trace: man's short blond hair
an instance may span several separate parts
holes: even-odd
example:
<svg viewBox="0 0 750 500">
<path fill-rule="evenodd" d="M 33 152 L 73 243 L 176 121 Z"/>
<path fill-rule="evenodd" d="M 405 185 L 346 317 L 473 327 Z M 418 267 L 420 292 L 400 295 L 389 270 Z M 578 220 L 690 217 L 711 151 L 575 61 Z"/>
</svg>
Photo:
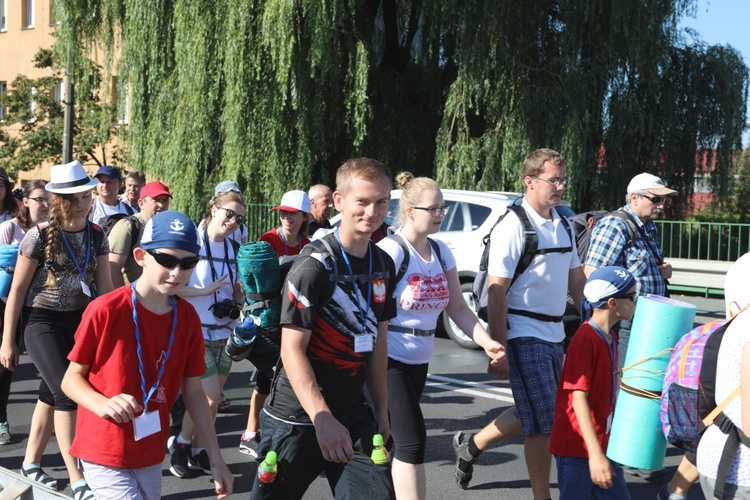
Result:
<svg viewBox="0 0 750 500">
<path fill-rule="evenodd" d="M 336 177 L 336 189 L 343 197 L 347 193 L 351 186 L 352 180 L 356 178 L 371 182 L 375 182 L 383 178 L 387 178 L 390 186 L 392 183 L 392 177 L 390 172 L 386 166 L 381 162 L 371 158 L 361 157 L 348 160 L 338 169 Z"/>
</svg>

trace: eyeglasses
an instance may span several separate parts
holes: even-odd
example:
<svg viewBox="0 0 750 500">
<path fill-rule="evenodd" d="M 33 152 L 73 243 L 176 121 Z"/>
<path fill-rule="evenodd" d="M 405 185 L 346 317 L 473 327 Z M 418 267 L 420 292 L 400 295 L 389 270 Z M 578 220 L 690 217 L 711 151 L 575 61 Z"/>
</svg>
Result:
<svg viewBox="0 0 750 500">
<path fill-rule="evenodd" d="M 167 269 L 171 270 L 178 266 L 183 270 L 193 269 L 201 259 L 201 256 L 188 257 L 180 259 L 172 255 L 152 250 L 146 250 L 147 253 L 152 256 L 159 265 Z"/>
<path fill-rule="evenodd" d="M 568 178 L 558 178 L 546 179 L 539 177 L 533 177 L 533 178 L 546 182 L 555 187 L 561 186 L 562 185 L 563 187 L 567 187 L 568 182 Z"/>
<path fill-rule="evenodd" d="M 431 208 L 427 207 L 421 207 L 415 206 L 411 208 L 415 209 L 422 210 L 429 212 L 433 217 L 446 216 L 449 211 L 450 207 L 444 205 L 440 207 Z"/>
<path fill-rule="evenodd" d="M 245 216 L 239 215 L 234 211 L 230 209 L 223 207 L 217 207 L 217 208 L 225 210 L 226 212 L 227 219 L 232 220 L 230 219 L 235 219 L 238 225 L 240 225 L 244 224 L 247 220 Z"/>
<path fill-rule="evenodd" d="M 41 205 L 45 205 L 49 204 L 49 199 L 45 197 L 37 197 L 35 198 L 29 198 L 27 199 L 32 200 Z"/>
<path fill-rule="evenodd" d="M 627 299 L 633 301 L 635 301 L 636 296 L 636 292 L 630 292 L 632 293 L 625 294 L 619 297 L 615 297 L 618 298 Z"/>
<path fill-rule="evenodd" d="M 667 197 L 663 196 L 653 196 L 641 195 L 641 197 L 645 198 L 652 202 L 653 204 L 658 205 L 666 203 L 667 199 Z"/>
</svg>

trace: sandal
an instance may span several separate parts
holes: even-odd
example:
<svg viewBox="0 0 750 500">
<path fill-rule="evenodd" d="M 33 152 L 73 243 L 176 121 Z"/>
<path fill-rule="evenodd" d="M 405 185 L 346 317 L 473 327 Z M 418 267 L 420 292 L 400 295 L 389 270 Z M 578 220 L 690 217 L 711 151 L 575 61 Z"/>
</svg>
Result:
<svg viewBox="0 0 750 500">
<path fill-rule="evenodd" d="M 93 492 L 85 481 L 85 479 L 75 482 L 79 486 L 72 488 L 73 492 L 73 496 L 74 500 L 94 500 L 95 496 Z"/>
<path fill-rule="evenodd" d="M 43 471 L 39 464 L 33 464 L 29 468 L 24 467 L 20 470 L 21 475 L 33 481 L 38 482 L 43 485 L 56 490 L 58 485 L 56 479 L 50 476 Z"/>
<path fill-rule="evenodd" d="M 221 397 L 222 398 L 218 404 L 218 410 L 217 408 L 218 413 L 230 413 L 231 411 L 231 407 L 230 403 L 224 395 L 222 392 Z"/>
</svg>

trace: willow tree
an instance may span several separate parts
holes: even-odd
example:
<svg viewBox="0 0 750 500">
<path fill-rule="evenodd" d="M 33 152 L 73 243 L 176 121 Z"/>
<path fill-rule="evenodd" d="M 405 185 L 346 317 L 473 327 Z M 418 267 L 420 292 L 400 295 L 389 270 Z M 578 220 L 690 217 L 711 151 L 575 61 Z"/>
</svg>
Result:
<svg viewBox="0 0 750 500">
<path fill-rule="evenodd" d="M 59 50 L 79 57 L 101 49 L 111 73 L 127 84 L 131 105 L 129 140 L 131 166 L 170 182 L 179 207 L 196 214 L 201 206 L 187 201 L 206 199 L 213 184 L 224 178 L 237 179 L 253 201 L 271 201 L 290 188 L 305 188 L 315 181 L 331 182 L 336 167 L 349 156 L 368 155 L 381 159 L 395 171 L 405 169 L 437 177 L 446 188 L 517 189 L 520 160 L 532 149 L 545 145 L 562 151 L 569 159 L 575 201 L 579 207 L 614 205 L 615 186 L 633 173 L 646 169 L 663 174 L 668 182 L 689 193 L 695 160 L 684 162 L 697 147 L 716 149 L 719 173 L 724 172 L 741 137 L 748 72 L 735 51 L 726 47 L 708 47 L 679 40 L 675 22 L 695 7 L 695 0 L 644 0 L 636 5 L 622 0 L 527 0 L 520 2 L 490 0 L 330 0 L 315 2 L 296 0 L 154 0 L 65 0 L 55 2 L 61 24 Z"/>
</svg>

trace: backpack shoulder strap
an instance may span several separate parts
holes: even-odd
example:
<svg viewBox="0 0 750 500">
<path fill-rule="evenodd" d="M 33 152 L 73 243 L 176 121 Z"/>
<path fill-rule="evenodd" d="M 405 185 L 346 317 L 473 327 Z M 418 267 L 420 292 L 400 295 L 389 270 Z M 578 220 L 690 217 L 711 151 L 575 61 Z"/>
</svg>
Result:
<svg viewBox="0 0 750 500">
<path fill-rule="evenodd" d="M 400 265 L 396 272 L 395 281 L 396 283 L 400 281 L 404 276 L 407 270 L 410 259 L 410 253 L 408 248 L 402 236 L 398 234 L 393 234 L 387 237 L 395 242 L 401 247 L 404 256 Z"/>
<path fill-rule="evenodd" d="M 511 205 L 508 209 L 513 211 L 518 217 L 522 224 L 524 233 L 524 241 L 522 254 L 516 267 L 509 289 L 520 275 L 524 273 L 533 260 L 538 248 L 538 236 L 524 208 L 518 205 Z"/>
<path fill-rule="evenodd" d="M 427 240 L 431 246 L 434 253 L 442 268 L 443 272 L 447 271 L 446 270 L 446 265 L 445 261 L 441 258 L 441 252 L 439 244 L 436 240 L 428 237 Z"/>
<path fill-rule="evenodd" d="M 132 206 L 131 206 L 127 203 L 123 203 L 124 206 L 126 210 L 128 216 L 134 215 L 135 213 L 135 211 Z"/>
<path fill-rule="evenodd" d="M 619 210 L 614 211 L 609 214 L 620 219 L 625 223 L 628 230 L 628 240 L 626 244 L 629 244 L 634 238 L 636 232 L 640 233 L 638 225 L 631 214 L 625 211 Z"/>
</svg>

